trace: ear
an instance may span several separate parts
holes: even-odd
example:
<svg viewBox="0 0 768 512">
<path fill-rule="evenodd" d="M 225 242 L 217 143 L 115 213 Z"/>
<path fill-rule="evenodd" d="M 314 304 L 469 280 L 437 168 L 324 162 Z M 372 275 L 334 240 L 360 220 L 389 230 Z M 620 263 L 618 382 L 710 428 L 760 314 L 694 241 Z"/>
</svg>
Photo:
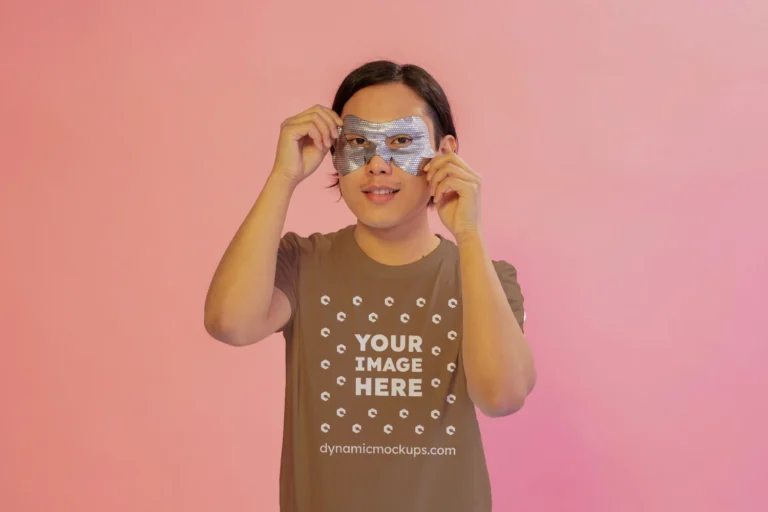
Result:
<svg viewBox="0 0 768 512">
<path fill-rule="evenodd" d="M 457 149 L 457 141 L 453 135 L 445 135 L 441 140 L 438 149 L 439 154 L 451 153 L 455 153 Z"/>
</svg>

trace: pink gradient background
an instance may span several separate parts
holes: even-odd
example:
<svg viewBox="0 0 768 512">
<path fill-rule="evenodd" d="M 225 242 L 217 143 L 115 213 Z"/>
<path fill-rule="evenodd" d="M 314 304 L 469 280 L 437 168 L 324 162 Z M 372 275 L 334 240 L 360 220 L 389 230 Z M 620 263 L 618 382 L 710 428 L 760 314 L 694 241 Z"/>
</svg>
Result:
<svg viewBox="0 0 768 512">
<path fill-rule="evenodd" d="M 317 102 L 328 104 L 343 75 L 364 60 L 382 57 L 425 65 L 442 82 L 454 104 L 463 157 L 486 177 L 484 216 L 492 253 L 517 265 L 528 305 L 527 331 L 537 357 L 540 384 L 522 412 L 506 419 L 482 420 L 497 512 L 759 512 L 768 510 L 768 443 L 766 289 L 768 282 L 768 93 L 768 5 L 764 1 L 662 0 L 526 2 L 269 2 L 29 1 L 0 3 L 0 275 L 3 354 L 0 363 L 0 510 L 11 512 L 276 511 L 283 393 L 282 343 L 278 336 L 250 348 L 234 349 L 206 337 L 201 310 L 209 279 L 221 253 L 260 189 L 270 166 L 280 120 Z M 332 230 L 353 220 L 327 185 L 328 162 L 297 192 L 286 228 L 305 233 Z"/>
</svg>

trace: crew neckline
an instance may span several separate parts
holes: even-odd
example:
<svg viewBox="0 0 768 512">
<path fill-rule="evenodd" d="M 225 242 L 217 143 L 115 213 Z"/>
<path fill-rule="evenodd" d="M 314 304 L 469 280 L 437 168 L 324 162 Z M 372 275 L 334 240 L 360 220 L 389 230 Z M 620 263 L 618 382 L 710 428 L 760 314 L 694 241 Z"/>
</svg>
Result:
<svg viewBox="0 0 768 512">
<path fill-rule="evenodd" d="M 375 260 L 362 250 L 353 234 L 357 226 L 353 224 L 342 229 L 341 233 L 344 245 L 351 253 L 356 266 L 362 270 L 378 277 L 393 278 L 408 277 L 423 272 L 441 261 L 449 250 L 451 242 L 439 234 L 435 234 L 440 240 L 438 246 L 418 260 L 407 264 L 399 265 L 388 265 Z"/>
</svg>

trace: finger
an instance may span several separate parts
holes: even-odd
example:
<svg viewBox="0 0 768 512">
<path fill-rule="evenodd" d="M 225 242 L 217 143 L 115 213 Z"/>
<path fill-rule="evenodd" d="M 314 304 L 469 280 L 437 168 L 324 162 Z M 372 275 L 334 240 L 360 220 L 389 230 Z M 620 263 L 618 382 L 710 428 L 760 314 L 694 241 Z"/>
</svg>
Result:
<svg viewBox="0 0 768 512">
<path fill-rule="evenodd" d="M 481 179 L 480 175 L 470 166 L 457 155 L 455 153 L 454 155 L 453 163 L 456 165 L 469 175 L 477 179 Z"/>
<path fill-rule="evenodd" d="M 303 111 L 299 113 L 294 116 L 296 118 L 303 117 L 309 114 L 314 113 L 319 113 L 324 115 L 328 115 L 333 121 L 333 125 L 341 126 L 343 122 L 340 116 L 336 112 L 329 108 L 320 104 L 316 104 L 310 108 Z"/>
<path fill-rule="evenodd" d="M 432 170 L 430 175 L 427 178 L 430 184 L 431 190 L 434 194 L 438 185 L 448 177 L 452 177 L 466 181 L 479 181 L 479 177 L 470 173 L 465 169 L 458 166 L 452 163 L 448 163 L 448 164 L 435 170 Z"/>
<path fill-rule="evenodd" d="M 431 170 L 427 177 L 428 182 L 430 185 L 431 195 L 435 197 L 437 189 L 441 182 L 446 179 L 449 175 L 449 169 L 446 167 L 439 167 Z"/>
<path fill-rule="evenodd" d="M 332 121 L 333 125 L 338 126 L 342 126 L 343 122 L 342 118 L 333 110 L 329 108 L 319 104 L 318 104 L 313 107 L 306 112 L 315 111 L 321 113 L 325 115 L 329 116 Z"/>
<path fill-rule="evenodd" d="M 307 123 L 307 134 L 313 141 L 316 147 L 321 151 L 325 151 L 327 148 L 324 137 L 321 131 L 315 123 Z"/>
<path fill-rule="evenodd" d="M 326 146 L 330 148 L 334 141 L 338 136 L 338 131 L 332 118 L 319 112 L 311 113 L 314 122 L 323 135 Z"/>
<path fill-rule="evenodd" d="M 451 161 L 453 160 L 462 161 L 451 147 L 449 147 L 444 150 L 438 148 L 438 153 L 431 160 L 437 163 L 447 161 Z"/>
<path fill-rule="evenodd" d="M 444 164 L 449 159 L 448 155 L 444 154 L 439 154 L 431 159 L 424 167 L 423 170 L 428 173 L 428 172 L 437 168 Z"/>
<path fill-rule="evenodd" d="M 434 195 L 434 202 L 439 203 L 449 194 L 454 193 L 460 196 L 466 193 L 473 185 L 472 183 L 458 178 L 450 177 L 446 177 L 438 186 Z"/>
<path fill-rule="evenodd" d="M 322 134 L 315 123 L 311 121 L 297 125 L 296 124 L 297 133 L 301 134 L 301 138 L 305 137 L 309 137 L 320 151 L 325 151 L 324 139 Z"/>
<path fill-rule="evenodd" d="M 339 134 L 338 128 L 343 125 L 343 122 L 339 116 L 335 112 L 331 110 L 321 106 L 317 106 L 316 114 L 319 114 L 328 126 L 331 137 L 334 139 L 338 138 Z"/>
<path fill-rule="evenodd" d="M 427 175 L 427 180 L 430 185 L 431 195 L 434 197 L 437 188 L 442 181 L 450 175 L 450 166 L 438 166 L 431 168 Z"/>
<path fill-rule="evenodd" d="M 332 144 L 334 139 L 331 135 L 337 133 L 336 128 L 331 125 L 319 112 L 311 112 L 310 113 L 298 116 L 293 122 L 297 124 L 311 123 L 314 124 L 322 136 L 323 145 L 329 148 Z"/>
<path fill-rule="evenodd" d="M 336 125 L 340 127 L 343 126 L 343 120 L 340 115 L 335 112 L 334 110 L 330 109 L 325 109 L 332 117 L 334 120 Z"/>
<path fill-rule="evenodd" d="M 427 173 L 428 180 L 431 173 L 437 171 L 438 169 L 448 165 L 453 165 L 464 170 L 469 174 L 479 179 L 481 177 L 456 154 L 451 152 L 439 155 L 426 164 L 423 170 Z"/>
<path fill-rule="evenodd" d="M 282 130 L 289 134 L 294 141 L 299 141 L 306 137 L 310 137 L 319 150 L 323 150 L 325 145 L 321 130 L 311 118 L 308 118 L 303 121 L 299 121 L 294 118 L 290 118 L 282 124 Z"/>
<path fill-rule="evenodd" d="M 440 166 L 430 169 L 427 175 L 427 180 L 431 182 L 437 181 L 441 177 L 448 175 L 461 178 L 461 179 L 474 180 L 479 180 L 481 177 L 469 169 L 460 166 L 452 162 L 448 162 Z"/>
</svg>

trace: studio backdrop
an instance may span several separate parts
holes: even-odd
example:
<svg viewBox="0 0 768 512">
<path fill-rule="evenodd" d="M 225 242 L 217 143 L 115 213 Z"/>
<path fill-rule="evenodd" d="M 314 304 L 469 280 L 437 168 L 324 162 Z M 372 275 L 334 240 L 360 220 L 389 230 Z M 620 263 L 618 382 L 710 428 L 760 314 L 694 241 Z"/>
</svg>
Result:
<svg viewBox="0 0 768 512">
<path fill-rule="evenodd" d="M 768 160 L 765 147 L 768 112 L 768 6 L 764 1 L 627 0 L 532 2 L 517 1 L 330 2 L 34 0 L 0 5 L 0 510 L 11 512 L 277 512 L 285 346 L 278 335 L 250 347 L 234 348 L 212 340 L 203 329 L 203 298 L 218 260 L 270 171 L 281 120 L 318 103 L 328 105 L 345 74 L 365 61 L 381 58 L 422 65 L 442 83 L 454 107 L 462 158 L 483 176 L 483 226 L 493 256 L 515 264 L 527 307 L 526 333 L 536 355 L 538 384 L 522 411 L 503 419 L 480 418 L 498 512 L 760 512 L 768 509 L 765 463 L 768 459 L 766 287 L 768 283 Z M 328 189 L 332 167 L 329 159 L 294 195 L 286 228 L 304 234 L 337 229 L 354 221 L 334 189 Z"/>
</svg>

